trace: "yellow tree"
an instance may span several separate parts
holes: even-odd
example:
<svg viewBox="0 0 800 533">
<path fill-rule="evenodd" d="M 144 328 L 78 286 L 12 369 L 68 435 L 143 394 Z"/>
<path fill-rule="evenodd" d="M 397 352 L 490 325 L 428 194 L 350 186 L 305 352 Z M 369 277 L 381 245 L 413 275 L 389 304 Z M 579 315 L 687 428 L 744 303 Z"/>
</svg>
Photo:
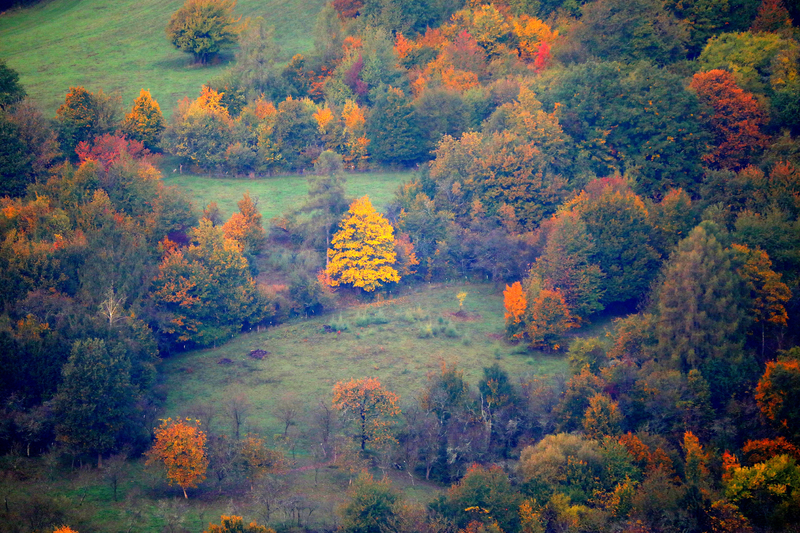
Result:
<svg viewBox="0 0 800 533">
<path fill-rule="evenodd" d="M 391 418 L 400 415 L 399 396 L 383 388 L 379 380 L 375 378 L 364 378 L 359 380 L 353 379 L 348 382 L 337 382 L 334 387 L 333 407 L 353 416 L 359 426 L 361 447 L 364 451 L 367 441 L 378 441 L 392 439 L 388 432 L 388 428 Z"/>
<path fill-rule="evenodd" d="M 329 263 L 326 271 L 332 286 L 347 284 L 361 288 L 365 291 L 370 292 L 381 286 L 385 282 L 397 282 L 401 279 L 395 267 L 396 261 L 395 243 L 392 226 L 383 216 L 374 209 L 368 197 L 365 196 L 353 202 L 340 225 L 340 230 L 333 236 L 332 249 L 328 250 Z"/>
<path fill-rule="evenodd" d="M 166 126 L 164 118 L 159 105 L 152 97 L 148 90 L 141 89 L 139 97 L 134 100 L 134 104 L 131 112 L 126 115 L 121 125 L 122 132 L 128 137 L 141 142 L 148 148 L 152 150 L 157 147 L 161 134 Z"/>
<path fill-rule="evenodd" d="M 527 330 L 532 346 L 538 348 L 559 349 L 563 334 L 570 328 L 575 326 L 574 320 L 560 291 L 554 290 L 542 289 L 538 295 L 530 304 L 530 317 Z"/>
<path fill-rule="evenodd" d="M 200 422 L 196 420 L 174 420 L 167 418 L 155 431 L 155 441 L 152 448 L 148 451 L 146 464 L 163 464 L 170 484 L 176 484 L 182 488 L 184 495 L 188 500 L 186 488 L 194 488 L 205 479 L 205 475 L 208 465 L 208 459 L 205 448 L 206 442 L 206 434 L 199 429 Z"/>
</svg>

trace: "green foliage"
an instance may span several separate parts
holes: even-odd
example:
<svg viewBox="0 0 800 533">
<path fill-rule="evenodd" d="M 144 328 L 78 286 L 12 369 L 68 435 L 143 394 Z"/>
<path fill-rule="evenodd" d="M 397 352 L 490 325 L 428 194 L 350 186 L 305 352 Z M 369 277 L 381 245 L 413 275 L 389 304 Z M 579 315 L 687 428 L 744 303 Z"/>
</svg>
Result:
<svg viewBox="0 0 800 533">
<path fill-rule="evenodd" d="M 519 527 L 519 506 L 522 502 L 522 497 L 511 485 L 507 476 L 500 467 L 495 465 L 486 468 L 474 463 L 459 482 L 450 487 L 447 494 L 434 501 L 431 506 L 446 517 L 454 521 L 458 527 L 463 528 L 473 520 L 488 525 L 496 522 L 503 531 L 517 531 Z"/>
<path fill-rule="evenodd" d="M 0 196 L 22 196 L 31 178 L 29 171 L 30 157 L 25 146 L 21 140 L 19 128 L 4 113 L 0 111 Z"/>
<path fill-rule="evenodd" d="M 212 57 L 223 49 L 230 47 L 236 44 L 238 36 L 238 28 L 234 25 L 239 21 L 232 16 L 236 0 L 186 0 L 183 6 L 173 14 L 166 29 L 167 37 L 174 46 L 180 50 L 192 54 L 196 62 L 205 64 Z"/>
<path fill-rule="evenodd" d="M 617 60 L 629 62 L 645 60 L 661 66 L 675 62 L 684 58 L 689 34 L 689 24 L 676 18 L 664 8 L 664 3 L 653 0 L 600 0 L 584 4 L 582 8 L 581 26 L 578 31 L 578 38 L 584 45 L 592 56 L 609 60 Z"/>
<path fill-rule="evenodd" d="M 163 313 L 160 318 L 160 330 L 174 347 L 207 346 L 228 340 L 240 330 L 245 323 L 255 324 L 270 316 L 272 312 L 270 304 L 257 287 L 250 275 L 247 262 L 236 244 L 224 237 L 222 228 L 214 228 L 209 220 L 201 220 L 199 227 L 191 231 L 193 243 L 186 249 L 169 253 L 163 260 L 153 286 L 154 300 Z"/>
<path fill-rule="evenodd" d="M 92 93 L 82 87 L 70 87 L 63 103 L 56 112 L 56 118 L 58 122 L 59 136 L 63 151 L 71 157 L 79 143 L 84 141 L 91 142 L 96 136 L 111 132 L 115 130 L 121 117 L 120 98 L 113 96 L 107 95 L 101 90 L 96 93 Z"/>
<path fill-rule="evenodd" d="M 5 60 L 0 60 L 0 110 L 5 110 L 14 104 L 22 100 L 27 95 L 24 89 L 19 83 L 19 73 L 7 65 Z"/>
<path fill-rule="evenodd" d="M 735 468 L 725 488 L 725 496 L 740 508 L 745 515 L 759 525 L 771 527 L 780 530 L 800 520 L 800 513 L 798 513 L 797 500 L 800 495 L 800 471 L 793 458 L 787 455 L 779 455 L 750 467 Z"/>
<path fill-rule="evenodd" d="M 740 276 L 736 273 L 733 252 L 724 249 L 717 238 L 718 228 L 712 223 L 704 222 L 693 230 L 685 240 L 681 242 L 665 268 L 663 281 L 656 291 L 655 305 L 659 316 L 656 328 L 658 340 L 658 354 L 672 360 L 677 367 L 685 372 L 696 367 L 706 377 L 714 376 L 711 395 L 715 403 L 723 401 L 748 378 L 748 358 L 743 353 L 744 334 L 750 322 L 747 315 L 745 286 Z"/>
<path fill-rule="evenodd" d="M 355 481 L 348 493 L 349 500 L 339 511 L 342 521 L 340 529 L 348 533 L 382 533 L 387 525 L 393 524 L 396 519 L 400 497 L 388 482 L 376 482 L 368 472 L 362 472 Z"/>
<path fill-rule="evenodd" d="M 378 91 L 375 100 L 375 104 L 367 118 L 366 127 L 366 132 L 370 142 L 370 151 L 374 160 L 391 165 L 408 165 L 425 159 L 423 137 L 415 119 L 414 109 L 409 98 L 399 89 L 389 87 Z"/>
<path fill-rule="evenodd" d="M 117 438 L 130 418 L 135 398 L 135 391 L 130 382 L 130 363 L 124 355 L 110 354 L 104 341 L 96 339 L 74 342 L 69 359 L 63 369 L 63 379 L 56 397 L 56 409 L 59 421 L 56 430 L 59 439 L 78 453 L 95 453 L 101 455 L 115 449 Z"/>
<path fill-rule="evenodd" d="M 590 61 L 570 68 L 546 70 L 535 85 L 536 94 L 547 110 L 553 110 L 565 132 L 577 145 L 578 152 L 596 176 L 608 176 L 616 171 L 634 178 L 636 192 L 648 196 L 654 196 L 679 186 L 691 194 L 695 193 L 701 173 L 699 164 L 705 138 L 697 118 L 699 111 L 696 97 L 685 89 L 684 78 L 644 62 L 628 65 L 620 63 Z"/>
</svg>

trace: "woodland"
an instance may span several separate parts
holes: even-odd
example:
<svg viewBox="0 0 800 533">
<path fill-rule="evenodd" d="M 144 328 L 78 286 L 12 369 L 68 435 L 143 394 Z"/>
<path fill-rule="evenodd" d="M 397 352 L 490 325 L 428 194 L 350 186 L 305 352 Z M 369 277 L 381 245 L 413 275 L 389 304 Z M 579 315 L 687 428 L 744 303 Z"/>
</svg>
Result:
<svg viewBox="0 0 800 533">
<path fill-rule="evenodd" d="M 306 50 L 286 52 L 270 13 L 248 5 L 245 17 L 234 0 L 187 0 L 156 21 L 161 47 L 181 52 L 186 75 L 209 77 L 189 95 L 165 99 L 129 80 L 123 87 L 77 81 L 59 89 L 58 109 L 47 109 L 47 87 L 29 88 L 0 45 L 0 495 L 0 531 L 16 533 L 165 532 L 527 533 L 604 532 L 644 533 L 800 531 L 800 7 L 794 0 L 339 0 L 314 9 Z M 3 22 L 48 8 L 49 2 L 0 3 L 0 42 L 12 33 Z M 186 182 L 236 189 L 235 211 Z M 263 206 L 290 183 L 304 191 L 267 218 Z M 357 180 L 367 194 L 352 195 Z"/>
</svg>

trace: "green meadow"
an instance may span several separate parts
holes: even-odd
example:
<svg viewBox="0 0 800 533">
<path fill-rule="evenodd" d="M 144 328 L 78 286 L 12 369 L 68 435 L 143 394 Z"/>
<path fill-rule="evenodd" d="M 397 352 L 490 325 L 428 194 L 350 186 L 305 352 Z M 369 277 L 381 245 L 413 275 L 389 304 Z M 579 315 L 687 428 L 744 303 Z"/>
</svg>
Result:
<svg viewBox="0 0 800 533">
<path fill-rule="evenodd" d="M 165 162 L 161 164 L 164 184 L 176 187 L 186 192 L 198 208 L 202 208 L 213 201 L 217 203 L 224 217 L 227 218 L 238 210 L 237 203 L 245 192 L 258 200 L 258 208 L 262 215 L 266 226 L 270 219 L 297 208 L 305 201 L 308 191 L 308 176 L 298 175 L 285 175 L 255 179 L 241 178 L 219 178 L 185 173 L 181 174 L 178 165 Z M 413 172 L 377 172 L 353 173 L 346 176 L 346 191 L 349 196 L 355 198 L 368 195 L 377 211 L 385 211 L 385 207 L 392 199 L 399 185 L 413 178 Z"/>
<path fill-rule="evenodd" d="M 15 9 L 0 15 L 0 58 L 20 74 L 20 81 L 30 96 L 39 104 L 46 116 L 53 116 L 71 86 L 83 86 L 94 93 L 101 88 L 105 93 L 119 93 L 126 110 L 142 88 L 149 89 L 161 106 L 165 116 L 169 116 L 177 102 L 186 96 L 193 98 L 197 96 L 203 83 L 222 72 L 233 57 L 232 50 L 223 54 L 218 63 L 204 67 L 194 65 L 191 56 L 175 49 L 167 40 L 165 29 L 171 15 L 183 4 L 182 0 L 120 0 L 113 2 L 101 0 L 51 0 L 23 9 Z M 282 49 L 282 61 L 313 46 L 312 38 L 316 15 L 324 4 L 324 0 L 289 1 L 271 0 L 240 0 L 234 12 L 244 17 L 262 17 L 275 28 L 276 38 Z"/>
</svg>

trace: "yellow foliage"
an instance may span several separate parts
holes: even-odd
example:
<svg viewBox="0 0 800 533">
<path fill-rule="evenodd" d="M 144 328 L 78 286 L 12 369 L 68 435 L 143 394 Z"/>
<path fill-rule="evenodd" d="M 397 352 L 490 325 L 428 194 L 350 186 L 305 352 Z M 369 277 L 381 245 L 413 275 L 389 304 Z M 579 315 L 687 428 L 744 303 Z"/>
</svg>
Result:
<svg viewBox="0 0 800 533">
<path fill-rule="evenodd" d="M 186 488 L 193 488 L 205 479 L 205 473 L 208 466 L 208 458 L 205 451 L 206 437 L 205 433 L 199 429 L 200 424 L 198 420 L 173 420 L 169 418 L 162 421 L 160 427 L 155 429 L 155 441 L 152 448 L 146 454 L 148 458 L 146 464 L 160 463 L 164 465 L 169 483 L 174 483 L 181 487 L 187 499 Z"/>
<path fill-rule="evenodd" d="M 328 250 L 329 264 L 326 270 L 331 279 L 331 285 L 348 284 L 370 292 L 381 286 L 385 282 L 397 282 L 401 279 L 394 266 L 396 262 L 395 241 L 392 226 L 383 216 L 375 210 L 367 196 L 353 202 L 340 225 L 340 229 L 332 238 L 332 249 Z"/>
<path fill-rule="evenodd" d="M 313 114 L 314 119 L 317 121 L 319 132 L 323 134 L 327 133 L 327 130 L 329 125 L 333 119 L 333 114 L 330 108 L 326 107 L 320 109 Z"/>
<path fill-rule="evenodd" d="M 537 53 L 540 43 L 545 42 L 549 44 L 553 42 L 559 33 L 551 29 L 549 25 L 537 18 L 524 14 L 519 17 L 512 20 L 513 31 L 519 41 L 518 48 L 523 58 L 528 59 L 533 59 Z"/>
</svg>

